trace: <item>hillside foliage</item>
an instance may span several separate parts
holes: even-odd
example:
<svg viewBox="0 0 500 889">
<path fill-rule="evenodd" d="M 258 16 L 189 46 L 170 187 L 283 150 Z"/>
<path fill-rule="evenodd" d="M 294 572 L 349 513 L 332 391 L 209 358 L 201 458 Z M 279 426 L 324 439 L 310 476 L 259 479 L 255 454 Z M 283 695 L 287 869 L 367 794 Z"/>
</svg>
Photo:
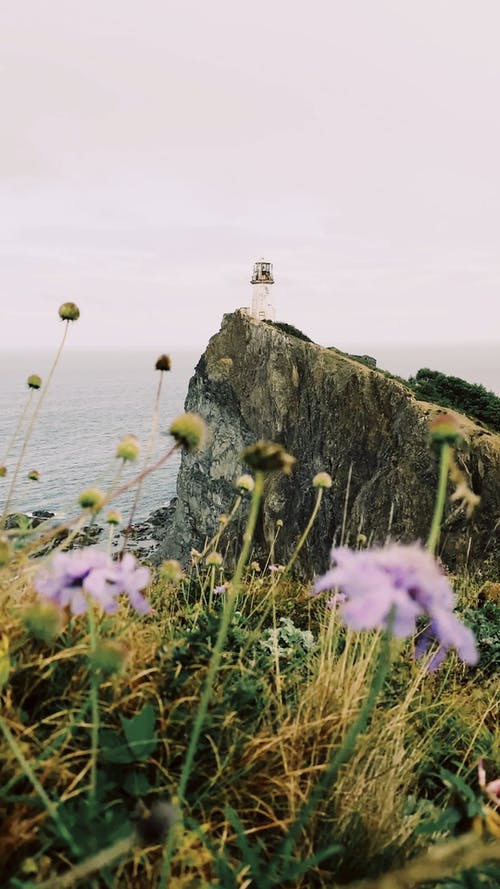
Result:
<svg viewBox="0 0 500 889">
<path fill-rule="evenodd" d="M 421 400 L 429 401 L 443 406 L 452 408 L 473 418 L 485 424 L 496 431 L 500 431 L 500 398 L 480 384 L 474 384 L 454 376 L 449 376 L 437 371 L 422 367 L 408 382 Z"/>
</svg>

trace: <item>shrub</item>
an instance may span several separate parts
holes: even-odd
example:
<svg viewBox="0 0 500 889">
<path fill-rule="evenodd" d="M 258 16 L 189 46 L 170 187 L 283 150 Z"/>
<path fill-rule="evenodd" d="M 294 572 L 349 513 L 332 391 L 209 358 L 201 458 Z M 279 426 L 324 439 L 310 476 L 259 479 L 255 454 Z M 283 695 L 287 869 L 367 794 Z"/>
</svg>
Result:
<svg viewBox="0 0 500 889">
<path fill-rule="evenodd" d="M 500 398 L 480 384 L 473 384 L 454 376 L 449 376 L 437 371 L 426 368 L 419 369 L 415 376 L 409 378 L 409 383 L 419 398 L 426 401 L 430 401 L 445 407 L 449 407 L 466 414 L 484 423 L 496 431 L 500 431 Z"/>
</svg>

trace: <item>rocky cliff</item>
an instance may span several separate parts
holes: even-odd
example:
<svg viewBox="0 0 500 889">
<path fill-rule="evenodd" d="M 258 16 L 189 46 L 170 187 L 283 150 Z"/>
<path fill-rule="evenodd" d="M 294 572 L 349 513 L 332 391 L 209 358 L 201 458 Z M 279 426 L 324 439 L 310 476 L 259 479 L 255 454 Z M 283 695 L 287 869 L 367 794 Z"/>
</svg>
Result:
<svg viewBox="0 0 500 889">
<path fill-rule="evenodd" d="M 241 449 L 263 437 L 282 443 L 298 462 L 290 478 L 274 473 L 266 481 L 266 494 L 256 541 L 257 551 L 267 552 L 277 529 L 277 519 L 284 520 L 276 542 L 275 561 L 285 562 L 308 519 L 316 496 L 310 482 L 317 471 L 326 470 L 334 480 L 333 487 L 326 491 L 319 518 L 302 554 L 299 570 L 305 575 L 325 569 L 333 540 L 339 542 L 344 522 L 344 540 L 353 543 L 360 532 L 375 542 L 383 542 L 388 536 L 405 541 L 427 537 L 433 507 L 437 474 L 437 457 L 429 446 L 428 420 L 441 409 L 418 401 L 403 384 L 338 352 L 289 336 L 273 326 L 235 313 L 224 317 L 221 329 L 210 341 L 189 384 L 185 409 L 202 414 L 210 429 L 209 442 L 201 453 L 183 455 L 177 486 L 177 498 L 156 558 L 187 558 L 192 547 L 199 549 L 216 528 L 218 515 L 229 512 L 235 496 L 234 480 L 249 469 L 240 462 Z M 460 504 L 448 504 L 442 542 L 442 557 L 451 565 L 499 557 L 500 547 L 500 437 L 459 417 L 470 446 L 458 458 L 473 491 L 482 498 L 470 521 Z M 241 533 L 244 513 L 223 539 L 223 545 Z"/>
</svg>

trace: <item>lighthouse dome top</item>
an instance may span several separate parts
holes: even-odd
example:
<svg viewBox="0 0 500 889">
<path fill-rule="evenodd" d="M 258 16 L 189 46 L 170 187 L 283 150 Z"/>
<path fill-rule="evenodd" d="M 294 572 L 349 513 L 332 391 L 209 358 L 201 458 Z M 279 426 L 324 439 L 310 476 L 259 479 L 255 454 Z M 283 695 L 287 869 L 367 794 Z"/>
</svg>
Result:
<svg viewBox="0 0 500 889">
<path fill-rule="evenodd" d="M 254 263 L 253 272 L 251 282 L 253 284 L 263 283 L 270 284 L 274 283 L 273 272 L 273 264 L 262 258 Z"/>
</svg>

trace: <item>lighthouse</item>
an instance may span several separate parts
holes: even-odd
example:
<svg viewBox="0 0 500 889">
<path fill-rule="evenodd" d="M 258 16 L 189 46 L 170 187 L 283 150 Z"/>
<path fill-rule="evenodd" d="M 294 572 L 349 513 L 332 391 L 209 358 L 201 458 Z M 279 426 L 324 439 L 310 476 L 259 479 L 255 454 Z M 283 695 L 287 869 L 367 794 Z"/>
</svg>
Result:
<svg viewBox="0 0 500 889">
<path fill-rule="evenodd" d="M 253 272 L 251 280 L 252 288 L 252 303 L 250 311 L 251 317 L 257 320 L 275 320 L 275 310 L 272 303 L 270 287 L 274 283 L 272 263 L 266 261 L 262 259 L 254 263 Z"/>
</svg>

